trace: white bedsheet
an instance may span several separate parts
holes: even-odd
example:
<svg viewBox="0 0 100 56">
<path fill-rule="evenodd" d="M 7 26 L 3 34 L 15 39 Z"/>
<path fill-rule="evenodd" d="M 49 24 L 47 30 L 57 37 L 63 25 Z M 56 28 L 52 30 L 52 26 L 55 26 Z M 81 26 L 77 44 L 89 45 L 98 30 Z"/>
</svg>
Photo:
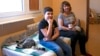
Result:
<svg viewBox="0 0 100 56">
<path fill-rule="evenodd" d="M 31 55 L 23 53 L 18 52 L 5 48 L 3 48 L 3 54 L 7 56 L 34 56 L 32 55 Z M 42 56 L 56 56 L 56 54 L 52 51 L 50 49 L 50 51 L 43 53 L 45 54 L 39 55 Z M 24 51 L 25 51 L 25 50 L 24 49 Z M 28 52 L 28 51 L 27 50 L 27 52 Z"/>
<path fill-rule="evenodd" d="M 22 53 L 18 52 L 5 48 L 3 48 L 3 54 L 7 56 L 31 56 L 33 55 L 29 55 Z"/>
</svg>

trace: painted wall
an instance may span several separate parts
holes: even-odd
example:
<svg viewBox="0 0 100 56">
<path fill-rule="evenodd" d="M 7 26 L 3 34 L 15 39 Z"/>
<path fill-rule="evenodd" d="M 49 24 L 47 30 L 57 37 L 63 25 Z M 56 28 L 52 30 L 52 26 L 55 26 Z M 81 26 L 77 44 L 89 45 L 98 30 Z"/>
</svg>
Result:
<svg viewBox="0 0 100 56">
<path fill-rule="evenodd" d="M 52 1 L 54 0 L 42 0 L 43 8 L 47 6 L 53 7 L 52 6 Z"/>
</svg>

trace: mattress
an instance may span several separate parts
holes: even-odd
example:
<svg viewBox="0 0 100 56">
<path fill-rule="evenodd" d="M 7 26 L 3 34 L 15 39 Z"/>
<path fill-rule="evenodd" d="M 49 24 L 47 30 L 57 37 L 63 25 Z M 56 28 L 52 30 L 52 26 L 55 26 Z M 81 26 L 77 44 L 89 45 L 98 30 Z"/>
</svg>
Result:
<svg viewBox="0 0 100 56">
<path fill-rule="evenodd" d="M 45 52 L 32 49 L 33 48 L 23 49 L 17 49 L 11 46 L 9 47 L 7 47 L 3 48 L 3 56 L 56 56 L 56 55 L 53 51 L 49 50 Z"/>
<path fill-rule="evenodd" d="M 34 49 L 32 48 L 28 48 L 22 49 L 16 48 L 17 44 L 15 44 L 7 46 L 3 46 L 2 51 L 3 49 L 3 55 L 6 56 L 56 56 L 56 54 L 51 50 L 45 47 L 38 43 L 39 39 L 38 41 L 38 33 L 37 35 L 33 36 L 35 35 L 32 36 L 33 38 L 37 43 L 37 47 L 41 48 L 45 48 L 45 51 L 41 50 Z"/>
</svg>

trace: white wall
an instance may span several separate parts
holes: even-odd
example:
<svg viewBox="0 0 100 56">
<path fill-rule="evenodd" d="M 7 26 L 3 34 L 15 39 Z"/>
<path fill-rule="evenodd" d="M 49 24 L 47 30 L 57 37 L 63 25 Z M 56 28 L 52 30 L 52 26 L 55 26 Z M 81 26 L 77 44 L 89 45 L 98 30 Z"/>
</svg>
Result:
<svg viewBox="0 0 100 56">
<path fill-rule="evenodd" d="M 90 0 L 90 8 L 95 10 L 97 12 L 95 13 L 100 13 L 100 6 L 99 8 L 100 4 L 100 0 Z"/>
</svg>

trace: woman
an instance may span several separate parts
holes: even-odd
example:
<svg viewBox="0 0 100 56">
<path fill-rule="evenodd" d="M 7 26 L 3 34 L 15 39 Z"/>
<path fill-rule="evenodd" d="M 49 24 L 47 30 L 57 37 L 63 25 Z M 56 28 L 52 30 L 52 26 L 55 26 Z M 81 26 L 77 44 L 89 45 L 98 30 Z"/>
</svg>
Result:
<svg viewBox="0 0 100 56">
<path fill-rule="evenodd" d="M 61 5 L 61 12 L 58 17 L 58 25 L 60 32 L 60 36 L 68 37 L 71 38 L 71 43 L 72 51 L 72 55 L 75 56 L 75 47 L 77 40 L 79 40 L 79 44 L 81 53 L 83 56 L 92 56 L 86 53 L 85 42 L 86 42 L 85 35 L 81 33 L 81 32 L 80 28 L 81 29 L 78 25 L 77 27 L 77 23 L 75 22 L 77 22 L 74 14 L 71 10 L 72 10 L 70 3 L 66 1 L 63 1 Z"/>
</svg>

